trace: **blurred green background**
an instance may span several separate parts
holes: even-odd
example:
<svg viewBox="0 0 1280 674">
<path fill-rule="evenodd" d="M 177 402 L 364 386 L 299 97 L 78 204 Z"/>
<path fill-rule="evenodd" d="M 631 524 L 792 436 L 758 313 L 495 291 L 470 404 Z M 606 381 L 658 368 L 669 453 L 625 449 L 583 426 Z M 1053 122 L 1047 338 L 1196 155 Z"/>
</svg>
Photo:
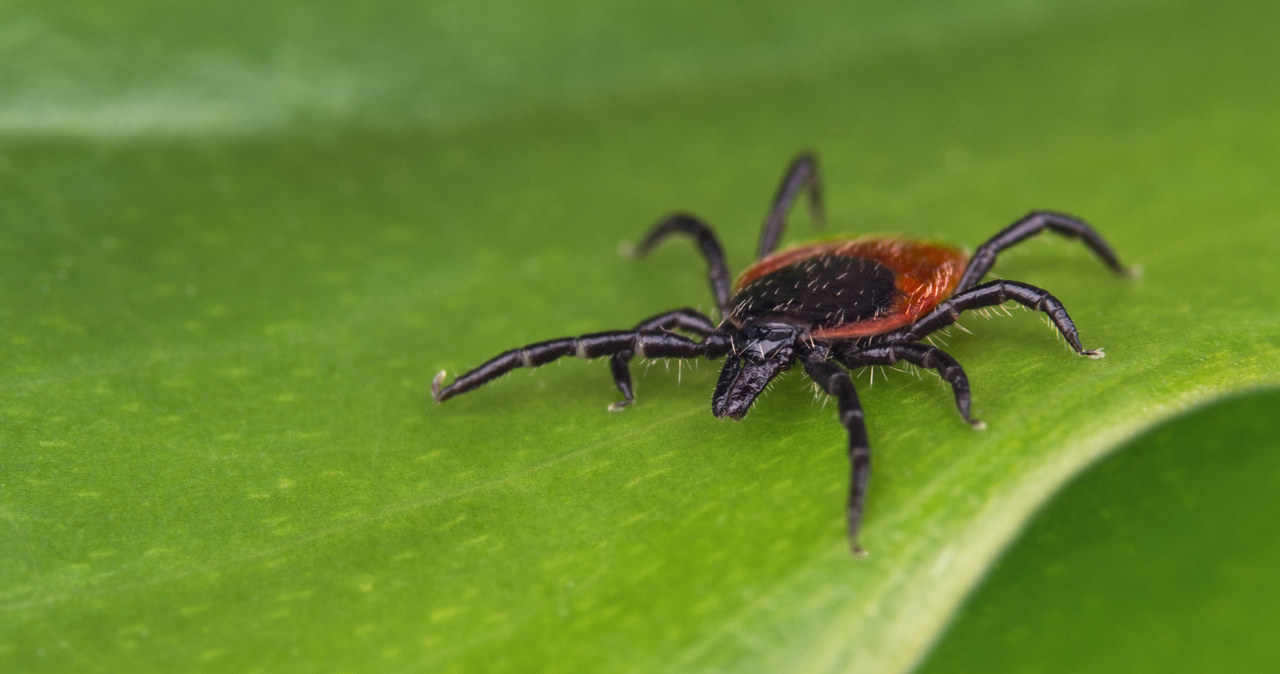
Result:
<svg viewBox="0 0 1280 674">
<path fill-rule="evenodd" d="M 1280 163 L 1280 9 L 1265 2 L 822 2 L 693 5 L 673 2 L 255 3 L 17 3 L 0 9 L 0 671 L 906 671 L 1181 671 L 1274 669 L 1274 508 L 1280 343 L 1280 210 L 1274 198 Z M 1033 314 L 971 319 L 945 339 L 970 376 L 981 434 L 959 421 L 937 377 L 901 371 L 858 375 L 877 464 L 863 541 L 872 556 L 854 561 L 843 537 L 844 433 L 798 372 L 783 378 L 742 423 L 716 422 L 707 409 L 715 365 L 636 367 L 638 404 L 618 415 L 604 412 L 616 397 L 604 363 L 566 362 L 512 377 L 440 407 L 430 404 L 430 379 L 525 342 L 612 328 L 676 306 L 710 307 L 702 263 L 690 245 L 674 241 L 638 263 L 617 253 L 666 211 L 693 210 L 717 226 L 735 270 L 749 262 L 766 204 L 788 159 L 809 148 L 823 161 L 830 234 L 897 232 L 973 246 L 1033 207 L 1087 216 L 1144 276 L 1114 279 L 1077 243 L 1043 237 L 1003 256 L 996 273 L 1048 288 L 1070 308 L 1087 347 L 1106 347 L 1104 361 L 1075 358 Z M 812 236 L 806 216 L 797 214 L 787 241 Z"/>
</svg>

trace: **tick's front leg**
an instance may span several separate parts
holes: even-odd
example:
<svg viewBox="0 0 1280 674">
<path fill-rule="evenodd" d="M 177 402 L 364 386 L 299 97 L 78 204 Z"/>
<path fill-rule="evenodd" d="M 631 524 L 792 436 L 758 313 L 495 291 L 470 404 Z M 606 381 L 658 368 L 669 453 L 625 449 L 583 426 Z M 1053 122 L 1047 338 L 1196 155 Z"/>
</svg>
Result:
<svg viewBox="0 0 1280 674">
<path fill-rule="evenodd" d="M 848 453 L 851 470 L 851 480 L 847 506 L 847 531 L 850 548 L 855 555 L 864 556 L 867 552 L 857 543 L 871 469 L 871 457 L 863 412 L 849 372 L 825 358 L 830 354 L 820 351 L 805 359 L 804 366 L 807 373 L 827 394 L 836 397 L 840 421 L 848 432 Z"/>
</svg>

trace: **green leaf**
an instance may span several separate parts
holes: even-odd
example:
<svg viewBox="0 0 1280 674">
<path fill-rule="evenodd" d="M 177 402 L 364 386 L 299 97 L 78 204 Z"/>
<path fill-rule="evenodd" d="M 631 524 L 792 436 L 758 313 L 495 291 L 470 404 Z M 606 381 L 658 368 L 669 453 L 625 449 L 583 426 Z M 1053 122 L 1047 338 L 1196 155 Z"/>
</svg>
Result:
<svg viewBox="0 0 1280 674">
<path fill-rule="evenodd" d="M 802 6 L 481 2 L 462 5 L 225 2 L 214 6 L 13 3 L 0 10 L 0 345 L 0 670 L 897 671 L 920 659 L 963 597 L 1046 498 L 1073 475 L 1157 423 L 1226 394 L 1279 384 L 1280 219 L 1271 199 L 1280 144 L 1274 6 L 1207 8 L 1182 3 L 1016 1 L 922 7 L 811 1 Z M 997 272 L 1050 289 L 1072 312 L 1087 347 L 1106 347 L 1106 360 L 1078 359 L 1032 314 L 968 321 L 946 341 L 970 375 L 983 433 L 960 422 L 945 387 L 932 376 L 859 377 L 876 464 L 863 539 L 871 557 L 851 559 L 843 535 L 844 433 L 798 371 L 783 378 L 742 423 L 716 422 L 707 409 L 716 366 L 653 366 L 637 381 L 638 405 L 617 415 L 606 364 L 572 361 L 513 376 L 439 407 L 430 404 L 430 378 L 442 367 L 457 373 L 512 345 L 622 326 L 678 305 L 710 308 L 703 265 L 691 246 L 668 244 L 640 263 L 615 253 L 668 210 L 693 210 L 717 226 L 737 270 L 748 261 L 765 206 L 788 159 L 808 147 L 822 157 L 831 233 L 899 232 L 974 246 L 1030 208 L 1057 208 L 1090 218 L 1143 277 L 1113 278 L 1078 243 L 1043 237 L 1003 256 Z M 800 215 L 788 239 L 812 235 Z"/>
<path fill-rule="evenodd" d="M 1280 620 L 1280 585 L 1273 572 L 1280 560 L 1280 531 L 1269 511 L 1277 485 L 1273 414 L 1280 408 L 1280 390 L 1224 400 L 1181 416 L 1133 441 L 1058 494 L 992 571 L 927 662 L 922 672 L 1055 671 L 1090 672 L 1143 671 L 1176 672 L 1233 671 L 1275 671 L 1280 663 L 1271 628 Z"/>
</svg>

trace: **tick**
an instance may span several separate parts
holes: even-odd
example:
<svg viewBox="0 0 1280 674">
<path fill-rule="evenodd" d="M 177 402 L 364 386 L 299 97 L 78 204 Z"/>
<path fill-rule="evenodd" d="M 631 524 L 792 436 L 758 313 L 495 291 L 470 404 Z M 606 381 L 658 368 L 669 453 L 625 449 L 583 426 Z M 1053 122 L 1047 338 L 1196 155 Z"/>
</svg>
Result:
<svg viewBox="0 0 1280 674">
<path fill-rule="evenodd" d="M 1017 281 L 995 280 L 980 283 L 1002 251 L 1047 229 L 1070 238 L 1080 238 L 1114 273 L 1129 275 L 1111 248 L 1091 226 L 1076 217 L 1036 210 L 999 232 L 970 255 L 957 247 L 896 236 L 872 236 L 831 239 L 775 252 L 793 203 L 807 191 L 812 220 L 823 222 L 821 187 L 816 159 L 804 153 L 793 160 L 778 189 L 763 225 L 757 260 L 732 283 L 721 244 L 710 226 L 695 216 L 676 212 L 657 223 L 637 247 L 637 255 L 645 254 L 672 233 L 692 237 L 704 257 L 720 323 L 689 307 L 666 312 L 639 322 L 633 328 L 544 341 L 504 352 L 444 386 L 445 371 L 433 379 L 432 392 L 437 404 L 474 389 L 519 367 L 534 368 L 568 355 L 588 359 L 608 356 L 614 383 L 624 398 L 608 407 L 617 411 L 635 402 L 629 364 L 632 359 L 726 358 L 710 403 L 715 417 L 741 420 L 772 379 L 798 362 L 820 389 L 837 400 L 839 420 L 847 432 L 851 479 L 847 502 L 847 536 L 853 553 L 865 554 L 857 542 L 872 464 L 863 412 L 848 368 L 907 363 L 936 372 L 951 387 L 960 416 L 977 429 L 983 425 L 971 416 L 970 386 L 962 366 L 942 349 L 921 340 L 956 321 L 964 311 L 1002 305 L 1011 301 L 1045 315 L 1076 354 L 1101 359 L 1103 351 L 1083 349 L 1075 326 L 1063 304 L 1045 289 Z"/>
</svg>

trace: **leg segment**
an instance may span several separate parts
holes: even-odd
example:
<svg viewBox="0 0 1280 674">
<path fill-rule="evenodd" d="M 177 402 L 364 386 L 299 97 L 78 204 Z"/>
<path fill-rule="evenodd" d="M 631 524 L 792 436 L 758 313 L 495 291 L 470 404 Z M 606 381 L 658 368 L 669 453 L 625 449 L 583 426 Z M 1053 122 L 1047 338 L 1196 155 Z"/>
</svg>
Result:
<svg viewBox="0 0 1280 674">
<path fill-rule="evenodd" d="M 704 337 L 714 331 L 715 327 L 711 320 L 704 315 L 690 308 L 684 308 L 655 316 L 641 322 L 633 329 L 637 332 L 667 331 L 677 329 Z M 627 351 L 614 354 L 610 361 L 610 368 L 617 387 L 625 399 L 609 405 L 609 411 L 618 411 L 633 403 L 634 397 L 631 376 L 629 370 L 629 362 L 635 353 Z"/>
<path fill-rule="evenodd" d="M 964 419 L 976 428 L 984 428 L 985 424 L 971 417 L 971 398 L 968 378 L 961 365 L 951 356 L 944 351 L 931 345 L 916 343 L 893 343 L 882 346 L 865 348 L 853 346 L 837 351 L 836 358 L 847 367 L 854 368 L 872 365 L 894 365 L 902 360 L 922 368 L 934 370 L 952 387 L 957 409 Z"/>
<path fill-rule="evenodd" d="M 776 194 L 770 211 L 765 220 L 760 241 L 758 259 L 764 259 L 776 249 L 786 223 L 786 217 L 792 205 L 801 192 L 808 186 L 809 205 L 811 217 L 815 224 L 820 225 L 825 219 L 822 200 L 821 185 L 817 163 L 812 155 L 805 153 L 795 158 L 785 174 Z"/>
<path fill-rule="evenodd" d="M 727 315 L 730 290 L 730 275 L 726 265 L 723 249 L 711 227 L 697 217 L 682 213 L 675 213 L 658 222 L 635 249 L 635 255 L 639 257 L 646 254 L 671 233 L 680 232 L 693 237 L 707 261 L 709 280 L 717 308 L 722 316 Z"/>
<path fill-rule="evenodd" d="M 611 331 L 546 341 L 507 351 L 457 378 L 448 386 L 442 386 L 446 374 L 442 371 L 432 381 L 433 398 L 438 403 L 476 388 L 513 370 L 522 367 L 537 367 L 562 357 L 571 355 L 586 359 L 628 352 L 644 357 L 663 358 L 692 358 L 709 354 L 717 346 L 695 342 L 685 337 L 669 332 Z"/>
<path fill-rule="evenodd" d="M 840 420 L 848 434 L 848 454 L 851 466 L 851 482 L 847 505 L 847 528 L 849 544 L 853 553 L 860 556 L 866 554 L 857 541 L 871 468 L 871 459 L 863 413 L 851 377 L 847 371 L 825 359 L 830 354 L 824 349 L 817 349 L 805 359 L 804 366 L 809 376 L 829 395 L 836 397 Z"/>
<path fill-rule="evenodd" d="M 1079 238 L 1118 275 L 1133 275 L 1133 271 L 1124 267 L 1111 248 L 1091 226 L 1082 220 L 1063 214 L 1046 211 L 1033 211 L 997 234 L 978 248 L 970 261 L 957 286 L 957 293 L 966 290 L 978 282 L 994 265 L 998 253 L 1043 231 L 1049 229 L 1069 238 Z"/>
<path fill-rule="evenodd" d="M 944 301 L 923 317 L 904 329 L 873 338 L 875 344 L 901 340 L 916 341 L 939 329 L 955 323 L 963 311 L 999 305 L 1011 300 L 1033 310 L 1044 312 L 1072 348 L 1079 354 L 1094 358 L 1101 358 L 1104 354 L 1099 350 L 1086 350 L 1082 347 L 1077 330 L 1067 311 L 1060 301 L 1048 292 L 1040 288 L 1019 282 L 999 280 L 989 282 L 959 293 Z"/>
</svg>

